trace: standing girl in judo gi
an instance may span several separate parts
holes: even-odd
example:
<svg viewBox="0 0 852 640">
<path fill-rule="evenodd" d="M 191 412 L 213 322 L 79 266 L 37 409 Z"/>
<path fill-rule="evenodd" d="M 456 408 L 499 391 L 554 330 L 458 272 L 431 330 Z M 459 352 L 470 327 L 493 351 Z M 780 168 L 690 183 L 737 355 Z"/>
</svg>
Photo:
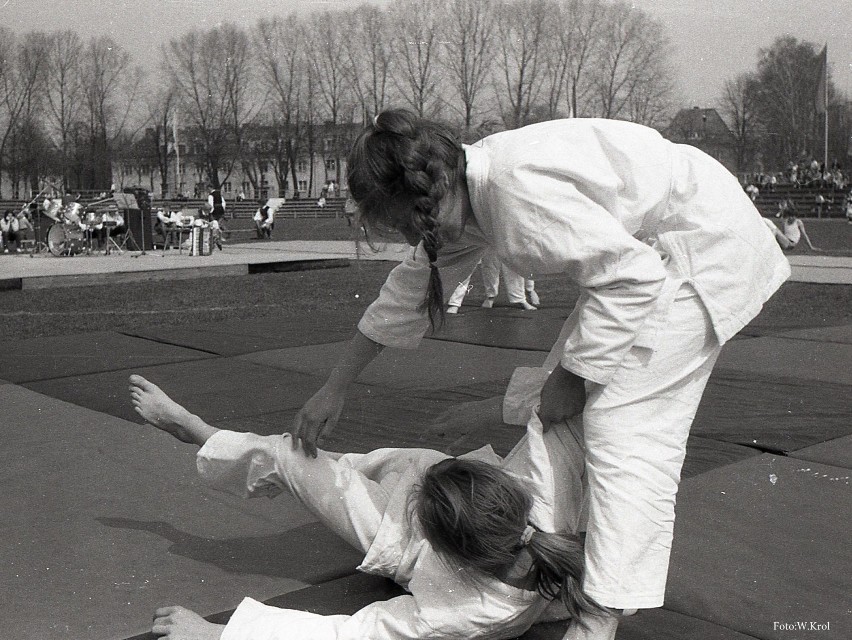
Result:
<svg viewBox="0 0 852 640">
<path fill-rule="evenodd" d="M 542 388 L 539 414 L 545 430 L 581 414 L 584 428 L 590 507 L 585 553 L 584 593 L 615 611 L 662 606 L 673 531 L 675 499 L 690 426 L 720 347 L 750 321 L 789 275 L 789 265 L 749 198 L 725 167 L 696 148 L 667 141 L 655 130 L 627 122 L 592 119 L 557 120 L 494 134 L 470 146 L 461 146 L 447 129 L 402 110 L 383 111 L 357 139 L 348 159 L 348 186 L 365 224 L 399 231 L 413 247 L 404 261 L 394 268 L 323 387 L 300 409 L 292 430 L 307 455 L 315 454 L 317 440 L 333 428 L 342 411 L 346 388 L 384 347 L 415 348 L 431 323 L 437 327 L 443 318 L 445 281 L 450 288 L 468 276 L 487 249 L 519 274 L 562 274 L 583 290 L 562 334 L 568 335 L 561 356 Z M 589 625 L 571 625 L 565 638 L 612 638 L 618 617 L 586 617 Z"/>
<path fill-rule="evenodd" d="M 488 447 L 457 458 L 427 449 L 380 449 L 367 454 L 334 454 L 318 450 L 316 457 L 306 457 L 290 444 L 291 436 L 264 436 L 215 429 L 176 403 L 154 384 L 136 375 L 130 377 L 131 400 L 137 412 L 148 422 L 183 441 L 198 445 L 197 464 L 201 477 L 213 487 L 250 497 L 275 496 L 288 490 L 323 523 L 366 556 L 358 569 L 391 578 L 410 593 L 369 605 L 352 615 L 322 616 L 302 611 L 274 608 L 245 597 L 223 629 L 182 606 L 162 607 L 155 612 L 152 633 L 170 640 L 318 640 L 512 639 L 523 633 L 537 621 L 579 616 L 581 612 L 603 612 L 580 588 L 583 563 L 582 542 L 576 534 L 583 516 L 583 460 L 579 420 L 544 432 L 539 421 L 531 420 L 527 434 L 503 461 Z"/>
</svg>

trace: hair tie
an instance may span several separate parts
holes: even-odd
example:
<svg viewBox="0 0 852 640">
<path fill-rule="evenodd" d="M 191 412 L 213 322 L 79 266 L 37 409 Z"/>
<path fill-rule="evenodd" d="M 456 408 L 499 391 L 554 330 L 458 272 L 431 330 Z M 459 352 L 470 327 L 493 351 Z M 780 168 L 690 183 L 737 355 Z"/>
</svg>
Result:
<svg viewBox="0 0 852 640">
<path fill-rule="evenodd" d="M 521 535 L 520 540 L 520 545 L 525 548 L 530 542 L 536 530 L 534 527 L 528 524 Z"/>
</svg>

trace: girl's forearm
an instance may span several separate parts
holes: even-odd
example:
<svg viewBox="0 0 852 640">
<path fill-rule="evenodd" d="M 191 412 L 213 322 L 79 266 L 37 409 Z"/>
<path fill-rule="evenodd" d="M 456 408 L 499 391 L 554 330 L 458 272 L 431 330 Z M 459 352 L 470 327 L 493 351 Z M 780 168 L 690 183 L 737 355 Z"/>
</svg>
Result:
<svg viewBox="0 0 852 640">
<path fill-rule="evenodd" d="M 358 330 L 349 343 L 342 356 L 331 373 L 325 386 L 337 390 L 344 389 L 354 382 L 367 365 L 382 352 L 384 346 L 368 338 Z"/>
</svg>

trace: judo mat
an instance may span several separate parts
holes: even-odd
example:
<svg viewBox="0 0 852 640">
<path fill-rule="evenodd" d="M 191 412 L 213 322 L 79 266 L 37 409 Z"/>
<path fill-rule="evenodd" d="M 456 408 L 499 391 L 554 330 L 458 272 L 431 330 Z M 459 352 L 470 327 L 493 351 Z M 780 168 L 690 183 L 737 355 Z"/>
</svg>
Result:
<svg viewBox="0 0 852 640">
<path fill-rule="evenodd" d="M 354 319 L 330 315 L 295 323 L 272 317 L 251 322 L 214 322 L 192 329 L 142 328 L 127 335 L 105 332 L 20 342 L 16 354 L 0 356 L 0 429 L 5 441 L 1 481 L 6 540 L 0 559 L 12 571 L 0 579 L 0 597 L 5 602 L 9 637 L 119 639 L 145 632 L 155 607 L 176 603 L 222 619 L 244 596 L 323 613 L 346 612 L 398 592 L 389 582 L 353 573 L 360 558 L 288 497 L 268 501 L 245 501 L 205 489 L 196 478 L 191 448 L 140 424 L 128 400 L 127 376 L 136 371 L 160 385 L 174 398 L 216 426 L 272 434 L 287 430 L 299 406 L 318 389 L 353 330 Z M 779 327 L 768 338 L 743 338 L 728 345 L 710 381 L 687 445 L 667 606 L 623 620 L 619 640 L 654 638 L 791 638 L 763 624 L 772 617 L 829 621 L 832 630 L 817 637 L 849 637 L 836 601 L 845 591 L 838 578 L 852 573 L 847 550 L 841 546 L 849 513 L 848 487 L 850 440 L 849 371 L 842 361 L 852 341 L 850 327 Z M 422 446 L 457 454 L 488 444 L 505 454 L 523 433 L 520 428 L 477 421 L 448 428 L 436 418 L 466 402 L 502 395 L 514 366 L 534 366 L 542 362 L 567 313 L 568 307 L 528 312 L 507 308 L 466 308 L 416 351 L 387 349 L 350 391 L 338 429 L 322 443 L 326 449 L 365 451 L 381 446 Z M 560 638 L 565 627 L 538 625 L 526 638 Z"/>
<path fill-rule="evenodd" d="M 849 385 L 793 377 L 791 370 L 784 377 L 767 373 L 752 373 L 717 367 L 712 373 L 694 421 L 691 433 L 703 437 L 731 442 L 768 451 L 786 453 L 852 433 L 852 397 Z"/>
<path fill-rule="evenodd" d="M 791 457 L 801 460 L 807 461 L 811 461 L 846 469 L 852 469 L 852 436 L 847 436 L 800 449 L 792 453 Z"/>
<path fill-rule="evenodd" d="M 0 354 L 0 378 L 19 383 L 137 367 L 207 358 L 209 354 L 195 350 L 163 344 L 107 331 L 101 331 L 31 339 L 6 341 Z"/>
<path fill-rule="evenodd" d="M 233 607 L 235 592 L 268 597 L 351 573 L 360 559 L 290 497 L 247 501 L 205 488 L 196 477 L 194 449 L 150 427 L 132 423 L 57 400 L 11 384 L 0 387 L 0 404 L 3 408 L 0 489 L 4 503 L 2 529 L 0 595 L 4 609 L 3 636 L 10 638 L 75 638 L 98 639 L 119 638 L 145 631 L 155 608 L 170 602 L 192 603 L 200 611 L 216 611 Z"/>
<path fill-rule="evenodd" d="M 456 316 L 450 315 L 442 328 L 431 337 L 437 340 L 493 347 L 532 350 L 548 352 L 557 338 L 570 310 L 562 308 L 549 310 L 541 309 L 533 312 L 508 308 L 493 308 L 491 309 L 475 309 Z"/>
<path fill-rule="evenodd" d="M 350 309 L 333 314 L 329 313 L 313 314 L 309 322 L 271 316 L 258 318 L 251 322 L 232 320 L 208 323 L 202 327 L 168 327 L 142 328 L 126 333 L 140 338 L 223 356 L 233 356 L 267 350 L 335 342 L 349 339 L 354 333 L 359 315 Z"/>
<path fill-rule="evenodd" d="M 757 638 L 770 639 L 814 637 L 844 639 L 852 636 L 852 616 L 849 607 L 849 577 L 852 573 L 852 548 L 848 543 L 848 525 L 852 520 L 849 469 L 765 454 L 685 480 L 679 492 L 675 534 L 665 608 L 708 621 Z M 817 631 L 792 631 L 782 626 L 800 621 L 823 626 Z"/>
</svg>

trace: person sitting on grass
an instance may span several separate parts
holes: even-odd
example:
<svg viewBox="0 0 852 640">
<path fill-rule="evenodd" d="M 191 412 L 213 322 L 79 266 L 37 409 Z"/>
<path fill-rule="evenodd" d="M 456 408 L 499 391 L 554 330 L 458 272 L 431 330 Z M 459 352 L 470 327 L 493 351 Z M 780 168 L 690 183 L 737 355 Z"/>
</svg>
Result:
<svg viewBox="0 0 852 640">
<path fill-rule="evenodd" d="M 588 615 L 590 625 L 611 615 L 582 592 L 583 542 L 576 532 L 582 524 L 584 471 L 581 420 L 570 421 L 545 433 L 536 417 L 530 420 L 525 436 L 504 460 L 487 447 L 456 458 L 428 449 L 379 449 L 366 454 L 338 454 L 320 450 L 315 458 L 294 447 L 291 434 L 269 436 L 218 430 L 173 401 L 158 386 L 135 374 L 129 380 L 132 406 L 145 421 L 184 442 L 200 446 L 196 459 L 200 475 L 212 487 L 251 497 L 273 497 L 287 490 L 332 531 L 366 555 L 358 569 L 396 580 L 409 594 L 371 604 L 353 614 L 325 616 L 267 606 L 245 597 L 225 626 L 211 624 L 194 612 L 175 605 L 156 610 L 152 630 L 155 635 L 188 640 L 255 638 L 296 640 L 351 637 L 392 639 L 439 638 L 515 638 L 536 622 Z"/>
<path fill-rule="evenodd" d="M 813 251 L 822 251 L 813 245 L 808 235 L 802 220 L 795 215 L 795 211 L 787 210 L 786 216 L 782 222 L 782 229 L 779 229 L 771 219 L 764 218 L 764 221 L 773 234 L 780 247 L 785 250 L 794 250 L 803 236 L 809 248 Z"/>
</svg>

